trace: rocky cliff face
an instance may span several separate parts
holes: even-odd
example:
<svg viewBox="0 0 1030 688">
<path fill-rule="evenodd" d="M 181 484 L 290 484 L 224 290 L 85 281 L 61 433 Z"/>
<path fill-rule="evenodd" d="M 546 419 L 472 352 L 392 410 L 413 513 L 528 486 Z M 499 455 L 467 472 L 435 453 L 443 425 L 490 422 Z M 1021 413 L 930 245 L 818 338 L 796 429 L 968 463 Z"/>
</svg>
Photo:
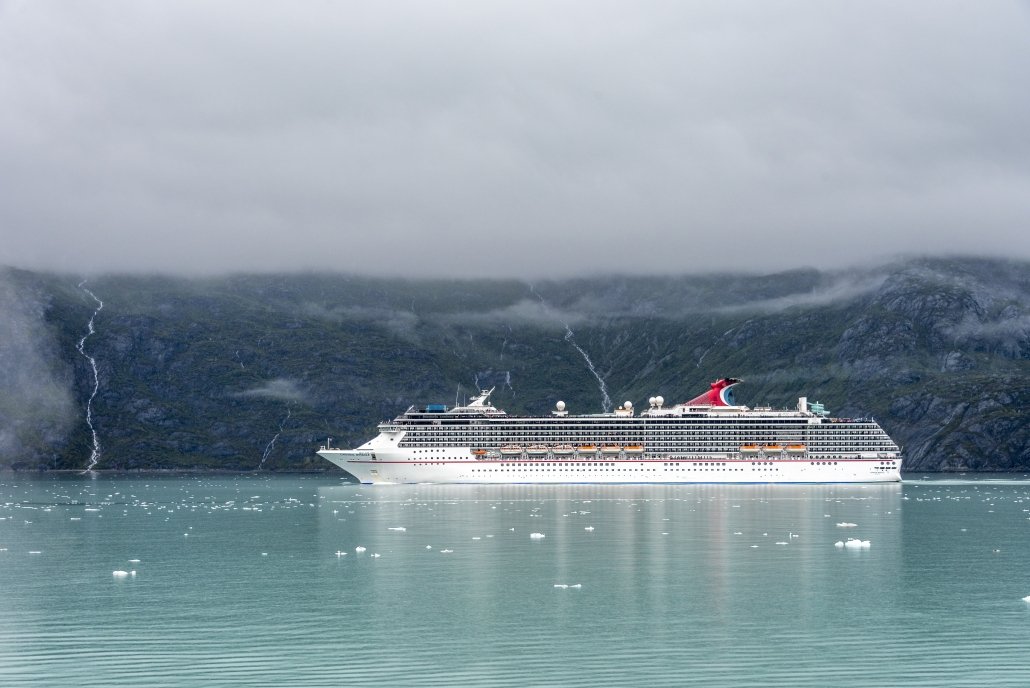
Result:
<svg viewBox="0 0 1030 688">
<path fill-rule="evenodd" d="M 545 413 L 559 397 L 575 412 L 592 412 L 629 398 L 636 403 L 654 394 L 685 401 L 719 375 L 745 378 L 737 398 L 743 403 L 792 406 L 801 394 L 823 402 L 837 415 L 872 415 L 904 446 L 910 470 L 1026 471 L 1030 460 L 1030 265 L 993 259 L 914 260 L 842 275 L 806 270 L 770 275 L 586 279 L 530 284 L 513 281 L 405 281 L 324 275 L 250 276 L 203 280 L 109 276 L 91 280 L 88 287 L 106 303 L 84 348 L 98 363 L 99 390 L 91 410 L 101 446 L 100 468 L 160 468 L 291 469 L 328 467 L 312 452 L 327 435 L 347 446 L 374 435 L 376 423 L 416 403 L 453 401 L 479 387 L 498 387 L 493 399 L 510 412 Z M 92 367 L 76 349 L 96 304 L 70 277 L 7 270 L 0 281 L 4 320 L 0 330 L 0 466 L 26 468 L 84 468 L 92 445 L 84 408 L 94 385 Z"/>
</svg>

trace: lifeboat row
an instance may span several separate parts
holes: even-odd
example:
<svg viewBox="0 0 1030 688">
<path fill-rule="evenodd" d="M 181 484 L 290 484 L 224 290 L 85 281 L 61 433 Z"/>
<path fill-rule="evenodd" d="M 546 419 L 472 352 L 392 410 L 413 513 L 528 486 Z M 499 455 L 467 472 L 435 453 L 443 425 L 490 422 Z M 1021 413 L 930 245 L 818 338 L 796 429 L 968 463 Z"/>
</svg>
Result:
<svg viewBox="0 0 1030 688">
<path fill-rule="evenodd" d="M 756 455 L 760 453 L 767 454 L 781 453 L 785 451 L 789 454 L 804 454 L 808 451 L 806 445 L 802 444 L 791 444 L 783 445 L 774 443 L 765 445 L 751 444 L 744 444 L 740 446 L 740 453 L 744 455 Z"/>
<path fill-rule="evenodd" d="M 511 444 L 501 446 L 498 450 L 490 450 L 479 448 L 470 450 L 476 458 L 517 457 L 524 455 L 534 458 L 544 457 L 549 455 L 559 457 L 576 455 L 580 456 L 601 454 L 606 456 L 629 455 L 642 455 L 644 451 L 643 445 L 639 444 L 616 445 L 608 444 L 601 445 L 589 444 L 578 445 L 562 444 L 550 446 L 541 444 L 534 444 L 526 446 Z"/>
</svg>

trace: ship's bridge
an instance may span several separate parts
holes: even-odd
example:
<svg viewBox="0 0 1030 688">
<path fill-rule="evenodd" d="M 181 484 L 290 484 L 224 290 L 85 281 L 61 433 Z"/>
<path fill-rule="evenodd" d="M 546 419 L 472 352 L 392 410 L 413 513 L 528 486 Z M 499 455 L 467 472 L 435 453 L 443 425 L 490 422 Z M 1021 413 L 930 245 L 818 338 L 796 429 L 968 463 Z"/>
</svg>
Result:
<svg viewBox="0 0 1030 688">
<path fill-rule="evenodd" d="M 488 400 L 495 388 L 489 390 L 481 390 L 469 403 L 451 408 L 444 404 L 429 404 L 422 408 L 411 407 L 397 420 L 406 419 L 434 419 L 439 420 L 442 416 L 450 418 L 460 418 L 489 416 L 490 417 L 507 416 L 506 412 L 493 406 Z"/>
</svg>

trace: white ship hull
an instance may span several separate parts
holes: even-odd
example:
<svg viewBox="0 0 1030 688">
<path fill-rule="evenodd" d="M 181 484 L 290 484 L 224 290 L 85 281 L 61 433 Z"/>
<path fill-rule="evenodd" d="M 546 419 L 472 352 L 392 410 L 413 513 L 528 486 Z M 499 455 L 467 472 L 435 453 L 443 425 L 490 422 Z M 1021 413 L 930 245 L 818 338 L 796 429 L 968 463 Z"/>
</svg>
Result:
<svg viewBox="0 0 1030 688">
<path fill-rule="evenodd" d="M 410 460 L 403 453 L 368 449 L 349 450 L 324 448 L 317 453 L 365 484 L 430 483 L 463 483 L 486 484 L 521 483 L 864 483 L 899 482 L 901 460 L 897 457 L 830 459 L 803 458 L 767 459 L 704 457 L 686 459 L 682 457 L 584 460 L 579 459 L 545 460 L 483 460 L 471 455 L 467 449 L 455 447 L 450 458 Z"/>
<path fill-rule="evenodd" d="M 511 416 L 487 403 L 491 391 L 485 391 L 468 405 L 450 409 L 436 404 L 421 408 L 412 407 L 396 419 L 379 424 L 380 434 L 355 449 L 337 449 L 328 442 L 317 453 L 364 483 L 872 483 L 901 481 L 901 450 L 872 419 L 830 418 L 820 404 L 809 405 L 803 396 L 795 410 L 752 409 L 734 404 L 729 389 L 740 380 L 728 378 L 713 383 L 710 391 L 684 404 L 664 408 L 661 396 L 649 399 L 649 408 L 636 416 L 629 401 L 613 413 L 571 416 L 560 401 L 551 416 Z"/>
</svg>

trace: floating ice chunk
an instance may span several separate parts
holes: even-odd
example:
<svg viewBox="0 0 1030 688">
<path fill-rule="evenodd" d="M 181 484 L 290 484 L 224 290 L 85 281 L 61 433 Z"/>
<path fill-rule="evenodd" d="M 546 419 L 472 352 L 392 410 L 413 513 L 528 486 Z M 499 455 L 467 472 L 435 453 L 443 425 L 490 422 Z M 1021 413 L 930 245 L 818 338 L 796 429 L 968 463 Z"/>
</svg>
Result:
<svg viewBox="0 0 1030 688">
<path fill-rule="evenodd" d="M 592 526 L 586 526 L 584 529 L 585 531 L 590 532 L 594 531 L 594 527 Z"/>
<path fill-rule="evenodd" d="M 31 555 L 39 555 L 43 552 L 36 550 L 38 551 L 29 551 L 28 553 Z"/>
<path fill-rule="evenodd" d="M 399 527 L 389 527 L 388 530 L 393 531 L 402 532 L 406 532 L 406 527 L 401 526 Z"/>
<path fill-rule="evenodd" d="M 128 562 L 131 563 L 135 564 L 136 563 L 140 563 L 141 560 L 139 559 L 129 559 Z"/>
<path fill-rule="evenodd" d="M 846 528 L 857 527 L 857 523 L 845 522 L 840 522 L 835 525 L 840 528 Z"/>
<path fill-rule="evenodd" d="M 472 540 L 476 541 L 481 540 L 481 537 L 477 536 L 473 536 L 472 539 Z"/>
<path fill-rule="evenodd" d="M 339 550 L 335 553 L 335 554 L 337 558 L 340 558 L 347 555 L 347 552 Z"/>
<path fill-rule="evenodd" d="M 843 548 L 844 546 L 844 542 L 842 541 L 838 541 L 834 543 L 834 546 L 837 548 Z"/>
<path fill-rule="evenodd" d="M 871 542 L 867 540 L 850 539 L 844 543 L 844 548 L 855 549 L 867 549 L 871 547 Z"/>
<path fill-rule="evenodd" d="M 129 572 L 122 570 L 114 570 L 112 573 L 113 577 L 120 578 L 129 577 Z"/>
<path fill-rule="evenodd" d="M 530 538 L 533 539 L 542 539 L 546 537 L 544 533 L 535 532 L 530 534 Z"/>
<path fill-rule="evenodd" d="M 577 583 L 577 584 L 570 585 L 569 587 L 573 589 L 580 589 L 582 588 L 582 584 Z"/>
<path fill-rule="evenodd" d="M 81 521 L 81 518 L 79 517 L 70 517 L 69 521 Z"/>
<path fill-rule="evenodd" d="M 432 549 L 432 546 L 430 545 L 426 545 L 425 549 L 430 550 Z"/>
<path fill-rule="evenodd" d="M 374 553 L 370 556 L 373 558 L 379 558 L 381 555 L 378 553 Z"/>
<path fill-rule="evenodd" d="M 787 545 L 790 543 L 783 541 L 779 541 L 774 543 L 776 545 Z"/>
<path fill-rule="evenodd" d="M 1027 596 L 1021 599 L 1025 602 L 1030 603 L 1030 595 Z"/>
<path fill-rule="evenodd" d="M 735 535 L 742 535 L 742 532 L 740 531 L 736 531 L 732 534 Z"/>
<path fill-rule="evenodd" d="M 358 553 L 364 553 L 367 549 L 363 546 L 360 546 L 360 545 L 355 548 L 355 552 Z"/>
<path fill-rule="evenodd" d="M 554 584 L 553 586 L 554 588 L 563 589 L 567 589 L 569 586 L 566 584 Z"/>
<path fill-rule="evenodd" d="M 751 545 L 750 548 L 757 548 L 760 546 L 756 545 Z"/>
<path fill-rule="evenodd" d="M 443 554 L 448 554 L 453 553 L 453 550 L 451 549 L 444 549 L 439 551 Z"/>
</svg>

